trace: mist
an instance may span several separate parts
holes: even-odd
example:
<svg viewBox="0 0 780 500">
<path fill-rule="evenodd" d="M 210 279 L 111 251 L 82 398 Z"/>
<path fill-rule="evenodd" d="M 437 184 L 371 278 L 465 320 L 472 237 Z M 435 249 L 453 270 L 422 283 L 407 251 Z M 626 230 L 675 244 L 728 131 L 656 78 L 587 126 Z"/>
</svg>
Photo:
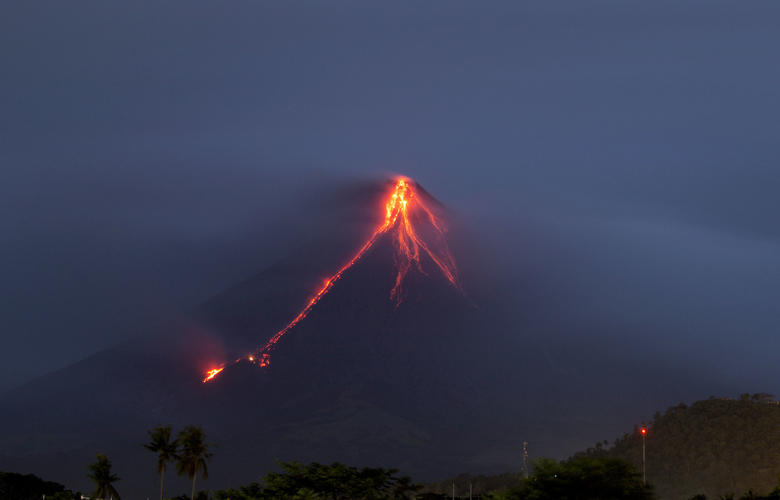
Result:
<svg viewBox="0 0 780 500">
<path fill-rule="evenodd" d="M 768 3 L 706 2 L 629 5 L 613 2 L 544 4 L 397 3 L 388 7 L 355 3 L 267 5 L 239 2 L 224 6 L 195 3 L 187 9 L 145 1 L 128 7 L 95 3 L 55 6 L 29 3 L 4 7 L 0 22 L 0 55 L 7 69 L 0 94 L 0 300 L 0 391 L 11 388 L 147 332 L 151 325 L 185 311 L 286 256 L 339 217 L 351 188 L 401 173 L 415 180 L 470 224 L 488 282 L 505 301 L 507 341 L 541 345 L 553 370 L 583 374 L 596 384 L 623 379 L 614 397 L 630 392 L 637 402 L 630 412 L 647 414 L 684 399 L 776 390 L 777 370 L 771 356 L 776 347 L 779 251 L 777 146 L 780 72 L 776 60 L 778 6 Z"/>
</svg>

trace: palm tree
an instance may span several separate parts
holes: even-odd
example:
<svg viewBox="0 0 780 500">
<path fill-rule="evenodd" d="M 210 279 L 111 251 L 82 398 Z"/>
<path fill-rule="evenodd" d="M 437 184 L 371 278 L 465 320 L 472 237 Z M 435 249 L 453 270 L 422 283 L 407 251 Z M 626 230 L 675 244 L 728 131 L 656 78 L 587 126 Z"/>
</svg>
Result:
<svg viewBox="0 0 780 500">
<path fill-rule="evenodd" d="M 104 454 L 97 454 L 97 461 L 88 466 L 92 474 L 88 474 L 89 478 L 96 483 L 96 489 L 91 496 L 94 500 L 101 497 L 105 500 L 109 494 L 112 499 L 121 500 L 119 495 L 111 483 L 122 480 L 115 475 L 111 473 L 111 462 Z"/>
<path fill-rule="evenodd" d="M 205 443 L 205 434 L 201 427 L 191 425 L 184 428 L 179 434 L 178 440 L 181 445 L 181 452 L 178 456 L 177 471 L 180 476 L 186 475 L 193 479 L 192 498 L 194 499 L 196 477 L 198 472 L 202 470 L 204 480 L 208 478 L 207 461 L 214 455 L 208 451 L 208 447 L 214 445 Z"/>
<path fill-rule="evenodd" d="M 151 437 L 151 442 L 142 446 L 148 450 L 158 454 L 158 472 L 161 476 L 161 487 L 160 500 L 163 500 L 163 492 L 165 468 L 167 462 L 177 458 L 176 453 L 178 444 L 178 440 L 170 441 L 172 430 L 170 426 L 158 426 L 152 431 L 148 431 Z"/>
</svg>

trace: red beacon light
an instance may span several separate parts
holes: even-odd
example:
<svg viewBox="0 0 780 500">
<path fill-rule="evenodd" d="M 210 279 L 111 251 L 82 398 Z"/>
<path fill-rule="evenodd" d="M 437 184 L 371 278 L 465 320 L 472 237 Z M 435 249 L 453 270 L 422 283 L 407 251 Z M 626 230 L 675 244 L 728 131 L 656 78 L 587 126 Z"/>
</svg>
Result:
<svg viewBox="0 0 780 500">
<path fill-rule="evenodd" d="M 646 434 L 646 430 L 644 427 L 642 430 L 641 428 L 641 433 L 644 434 Z"/>
</svg>

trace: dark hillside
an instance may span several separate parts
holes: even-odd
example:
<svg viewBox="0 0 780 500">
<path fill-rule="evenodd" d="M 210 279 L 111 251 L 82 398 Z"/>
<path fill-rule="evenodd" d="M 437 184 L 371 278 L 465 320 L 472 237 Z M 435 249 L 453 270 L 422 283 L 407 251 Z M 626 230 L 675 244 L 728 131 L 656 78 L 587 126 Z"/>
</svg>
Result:
<svg viewBox="0 0 780 500">
<path fill-rule="evenodd" d="M 655 485 L 657 494 L 661 499 L 682 500 L 702 493 L 711 498 L 733 493 L 738 497 L 752 488 L 759 493 L 767 493 L 777 485 L 780 471 L 780 404 L 769 394 L 742 394 L 739 399 L 715 398 L 696 402 L 689 406 L 682 404 L 669 408 L 662 416 L 659 411 L 647 425 L 646 444 L 647 481 Z M 602 456 L 624 458 L 642 470 L 642 442 L 641 427 L 635 426 L 633 433 L 627 433 L 607 449 L 600 444 L 575 456 Z"/>
</svg>

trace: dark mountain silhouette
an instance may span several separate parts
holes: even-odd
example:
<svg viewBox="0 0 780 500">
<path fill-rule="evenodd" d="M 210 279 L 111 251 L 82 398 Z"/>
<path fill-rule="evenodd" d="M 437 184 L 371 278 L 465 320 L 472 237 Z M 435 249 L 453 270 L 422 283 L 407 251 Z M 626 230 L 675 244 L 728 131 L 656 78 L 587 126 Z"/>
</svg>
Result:
<svg viewBox="0 0 780 500">
<path fill-rule="evenodd" d="M 207 489 L 254 482 L 275 465 L 274 460 L 330 463 L 336 461 L 360 466 L 395 467 L 421 481 L 440 479 L 466 470 L 497 473 L 521 468 L 523 441 L 532 439 L 534 455 L 562 456 L 591 440 L 583 439 L 613 425 L 604 415 L 605 404 L 615 404 L 611 387 L 632 385 L 631 379 L 614 377 L 605 364 L 584 359 L 580 368 L 561 365 L 559 355 L 518 339 L 517 318 L 526 313 L 524 302 L 481 280 L 478 245 L 441 204 L 410 180 L 368 188 L 354 194 L 344 215 L 282 261 L 213 297 L 186 315 L 154 327 L 149 334 L 100 353 L 0 396 L 0 470 L 45 476 L 76 490 L 89 488 L 85 470 L 99 452 L 108 455 L 122 481 L 116 486 L 120 493 L 141 496 L 156 491 L 155 458 L 140 446 L 155 425 L 203 425 L 209 441 L 217 444 Z M 178 494 L 176 480 L 166 478 L 166 491 Z M 208 383 L 203 380 L 211 370 L 220 370 Z"/>
<path fill-rule="evenodd" d="M 0 470 L 27 471 L 52 477 L 76 489 L 85 487 L 85 468 L 97 452 L 108 454 L 124 481 L 116 486 L 120 492 L 155 491 L 154 458 L 139 445 L 147 439 L 146 431 L 161 423 L 180 429 L 186 424 L 203 424 L 209 439 L 219 445 L 212 466 L 213 488 L 250 482 L 273 466 L 273 459 L 348 463 L 397 467 L 420 476 L 439 476 L 475 454 L 510 422 L 516 422 L 520 393 L 508 373 L 516 368 L 511 352 L 501 348 L 490 315 L 470 299 L 447 242 L 454 231 L 444 208 L 417 185 L 408 180 L 402 212 L 390 214 L 387 203 L 399 186 L 395 182 L 365 192 L 355 203 L 362 215 L 331 227 L 283 261 L 207 301 L 187 316 L 157 326 L 151 334 L 108 350 L 0 396 Z M 300 314 L 329 278 L 339 277 L 268 352 L 271 364 L 260 368 L 252 356 Z M 202 382 L 206 371 L 224 363 L 224 371 L 207 383 Z M 498 405 L 493 392 L 483 388 L 506 386 Z"/>
</svg>

